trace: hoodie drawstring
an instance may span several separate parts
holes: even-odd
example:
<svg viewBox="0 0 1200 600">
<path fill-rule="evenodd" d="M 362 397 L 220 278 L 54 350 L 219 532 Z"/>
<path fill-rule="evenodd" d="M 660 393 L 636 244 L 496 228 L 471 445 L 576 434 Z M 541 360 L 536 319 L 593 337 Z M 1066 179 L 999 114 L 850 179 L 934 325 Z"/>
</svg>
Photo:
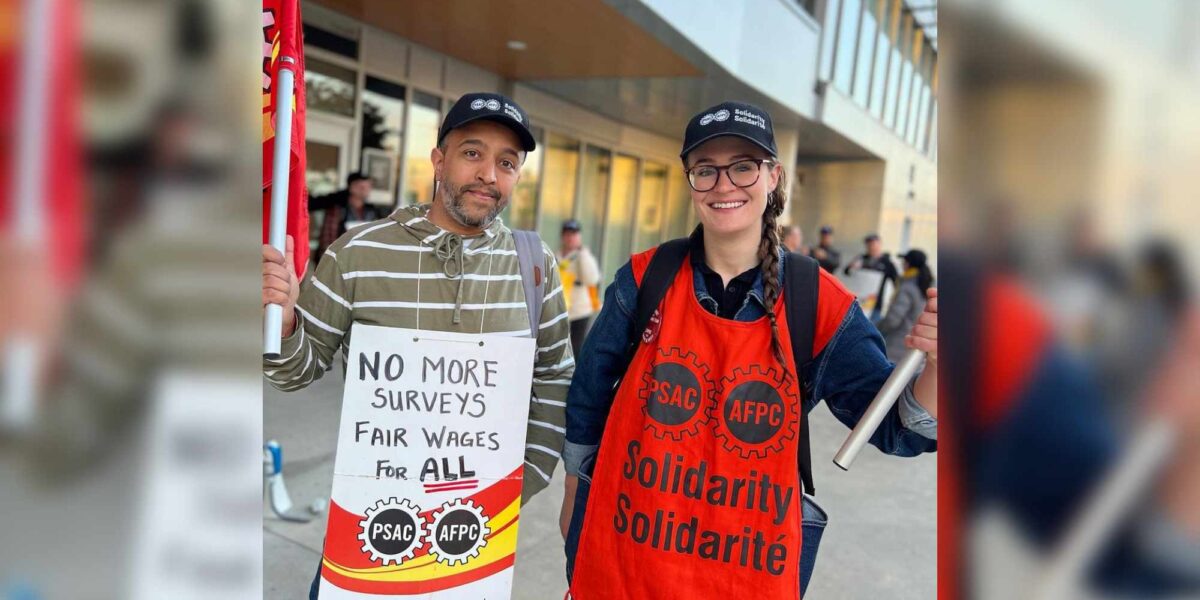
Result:
<svg viewBox="0 0 1200 600">
<path fill-rule="evenodd" d="M 450 233 L 446 233 L 437 239 L 433 247 L 434 255 L 442 261 L 443 271 L 447 277 L 457 279 L 458 285 L 455 309 L 452 322 L 458 325 L 461 321 L 461 312 L 462 306 L 464 258 L 463 242 L 460 236 Z"/>
</svg>

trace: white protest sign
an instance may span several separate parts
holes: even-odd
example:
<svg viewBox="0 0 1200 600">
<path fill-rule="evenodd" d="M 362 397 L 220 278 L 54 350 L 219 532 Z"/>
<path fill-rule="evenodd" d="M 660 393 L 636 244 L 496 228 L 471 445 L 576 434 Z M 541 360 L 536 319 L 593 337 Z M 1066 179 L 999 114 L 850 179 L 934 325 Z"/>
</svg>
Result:
<svg viewBox="0 0 1200 600">
<path fill-rule="evenodd" d="M 881 300 L 878 296 L 884 277 L 884 272 L 875 270 L 862 268 L 854 269 L 849 275 L 839 275 L 839 278 L 849 291 L 855 295 L 863 312 L 870 315 L 876 306 Z M 886 307 L 894 291 L 893 286 L 889 285 L 885 288 L 881 306 Z"/>
<path fill-rule="evenodd" d="M 398 597 L 444 600 L 504 600 L 510 597 L 517 536 L 526 432 L 536 343 L 534 339 L 412 330 L 355 324 L 352 333 L 321 577 L 321 599 Z"/>
<path fill-rule="evenodd" d="M 169 369 L 156 380 L 145 433 L 146 462 L 141 469 L 143 480 L 132 547 L 130 590 L 117 596 L 138 600 L 219 598 L 240 600 L 262 597 L 262 532 L 260 524 L 262 467 L 259 460 L 246 460 L 262 453 L 262 382 L 256 377 L 231 376 L 228 372 L 185 371 Z"/>
</svg>

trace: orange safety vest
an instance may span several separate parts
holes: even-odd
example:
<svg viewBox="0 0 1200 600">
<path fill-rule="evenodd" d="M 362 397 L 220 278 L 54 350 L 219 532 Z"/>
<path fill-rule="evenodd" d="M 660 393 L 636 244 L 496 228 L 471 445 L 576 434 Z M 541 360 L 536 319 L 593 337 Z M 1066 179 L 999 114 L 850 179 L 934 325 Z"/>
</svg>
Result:
<svg viewBox="0 0 1200 600">
<path fill-rule="evenodd" d="M 750 323 L 724 319 L 705 311 L 696 298 L 690 261 L 684 261 L 661 305 L 661 318 L 648 329 L 616 394 L 600 448 L 570 593 L 575 600 L 618 600 L 719 598 L 726 600 L 800 597 L 799 567 L 802 492 L 797 463 L 801 403 L 782 296 L 774 306 L 786 369 L 777 363 L 771 350 L 771 327 L 766 316 Z M 635 278 L 640 282 L 649 260 L 634 261 Z"/>
</svg>

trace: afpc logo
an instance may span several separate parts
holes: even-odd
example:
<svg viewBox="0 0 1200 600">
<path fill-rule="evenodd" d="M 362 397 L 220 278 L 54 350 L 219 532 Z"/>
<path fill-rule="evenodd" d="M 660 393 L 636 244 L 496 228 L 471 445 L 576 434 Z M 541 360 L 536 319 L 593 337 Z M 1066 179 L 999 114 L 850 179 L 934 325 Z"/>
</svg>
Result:
<svg viewBox="0 0 1200 600">
<path fill-rule="evenodd" d="M 705 115 L 700 119 L 699 124 L 702 126 L 706 126 L 715 121 L 720 122 L 726 121 L 730 115 L 729 111 L 725 109 L 722 109 L 714 113 L 710 113 Z"/>
<path fill-rule="evenodd" d="M 492 532 L 488 526 L 489 518 L 484 515 L 482 508 L 469 499 L 456 499 L 445 504 L 434 514 L 427 530 L 427 538 L 431 545 L 430 551 L 438 561 L 448 565 L 465 564 L 471 559 L 479 556 L 480 549 L 487 545 L 487 538 Z"/>
</svg>

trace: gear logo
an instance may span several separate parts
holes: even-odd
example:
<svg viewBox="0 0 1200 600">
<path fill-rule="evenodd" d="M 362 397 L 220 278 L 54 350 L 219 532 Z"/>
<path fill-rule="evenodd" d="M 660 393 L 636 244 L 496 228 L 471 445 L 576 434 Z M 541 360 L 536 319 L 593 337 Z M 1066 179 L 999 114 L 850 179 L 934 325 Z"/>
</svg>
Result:
<svg viewBox="0 0 1200 600">
<path fill-rule="evenodd" d="M 360 523 L 361 531 L 357 538 L 363 542 L 362 551 L 370 555 L 372 560 L 379 562 L 384 566 L 391 564 L 400 564 L 413 557 L 416 550 L 421 546 L 420 542 L 424 527 L 424 520 L 420 515 L 421 510 L 407 499 L 399 500 L 394 496 L 385 501 L 381 500 L 367 510 L 365 517 Z"/>
<path fill-rule="evenodd" d="M 648 417 L 645 427 L 659 439 L 671 439 L 677 442 L 697 434 L 701 426 L 707 420 L 707 409 L 711 405 L 715 387 L 709 376 L 709 367 L 700 363 L 696 354 L 690 351 L 685 354 L 680 348 L 658 348 L 652 367 L 643 374 L 639 396 L 643 404 L 643 413 Z"/>
<path fill-rule="evenodd" d="M 725 109 L 721 109 L 712 115 L 712 116 L 715 121 L 722 122 L 728 119 L 730 115 L 729 111 Z"/>
<path fill-rule="evenodd" d="M 486 546 L 491 531 L 488 526 L 489 518 L 483 514 L 482 508 L 469 499 L 456 499 L 443 505 L 435 513 L 427 529 L 427 538 L 431 544 L 430 551 L 438 561 L 449 565 L 466 564 L 470 558 L 478 557 L 480 549 Z"/>
<path fill-rule="evenodd" d="M 470 108 L 474 110 L 481 110 L 485 105 L 485 99 L 477 98 L 470 103 Z"/>
<path fill-rule="evenodd" d="M 485 104 L 486 108 L 491 111 L 500 111 L 501 105 L 499 101 L 495 99 L 488 99 Z"/>
<path fill-rule="evenodd" d="M 738 453 L 742 458 L 765 458 L 769 453 L 782 451 L 786 442 L 795 438 L 798 419 L 797 402 L 788 402 L 779 391 L 788 389 L 790 375 L 782 375 L 773 367 L 764 369 L 759 365 L 752 365 L 747 368 L 735 368 L 732 375 L 722 379 L 719 400 L 710 407 L 709 420 L 713 425 L 715 435 L 722 439 L 725 450 Z"/>
</svg>

